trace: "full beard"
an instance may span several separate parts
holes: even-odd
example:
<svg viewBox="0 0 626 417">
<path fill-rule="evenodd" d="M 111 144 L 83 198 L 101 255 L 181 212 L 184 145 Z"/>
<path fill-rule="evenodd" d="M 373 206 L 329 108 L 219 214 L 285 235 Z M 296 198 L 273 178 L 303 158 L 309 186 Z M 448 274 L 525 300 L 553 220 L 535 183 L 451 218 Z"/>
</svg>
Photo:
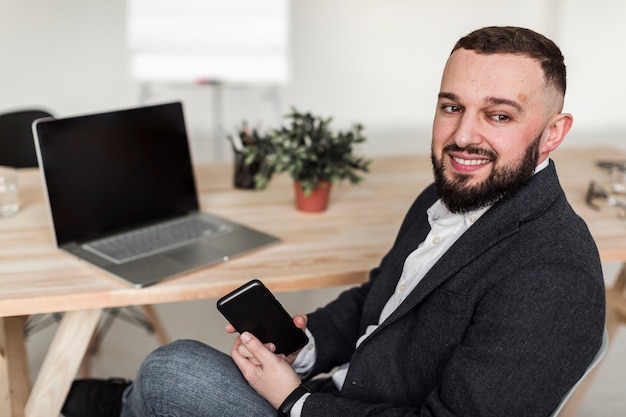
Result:
<svg viewBox="0 0 626 417">
<path fill-rule="evenodd" d="M 443 150 L 441 159 L 437 159 L 432 151 L 431 153 L 436 189 L 441 200 L 452 213 L 463 214 L 491 205 L 508 193 L 514 192 L 526 185 L 534 173 L 539 157 L 540 135 L 528 147 L 522 160 L 515 166 L 494 167 L 493 171 L 487 179 L 476 185 L 467 185 L 472 175 L 460 174 L 454 174 L 449 179 L 445 174 L 445 169 L 443 159 L 449 151 L 464 151 L 471 154 L 486 155 L 490 156 L 495 163 L 497 155 L 479 148 L 469 147 L 462 149 L 455 145 L 448 145 Z"/>
</svg>

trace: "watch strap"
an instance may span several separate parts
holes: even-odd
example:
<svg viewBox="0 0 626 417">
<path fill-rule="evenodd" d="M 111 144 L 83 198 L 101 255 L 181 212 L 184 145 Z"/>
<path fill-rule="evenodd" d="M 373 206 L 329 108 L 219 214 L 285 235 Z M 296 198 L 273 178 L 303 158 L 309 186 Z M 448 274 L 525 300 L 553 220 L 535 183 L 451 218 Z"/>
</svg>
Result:
<svg viewBox="0 0 626 417">
<path fill-rule="evenodd" d="M 300 398 L 304 395 L 311 392 L 305 385 L 301 384 L 293 391 L 292 391 L 278 408 L 278 417 L 289 417 L 291 409 Z"/>
</svg>

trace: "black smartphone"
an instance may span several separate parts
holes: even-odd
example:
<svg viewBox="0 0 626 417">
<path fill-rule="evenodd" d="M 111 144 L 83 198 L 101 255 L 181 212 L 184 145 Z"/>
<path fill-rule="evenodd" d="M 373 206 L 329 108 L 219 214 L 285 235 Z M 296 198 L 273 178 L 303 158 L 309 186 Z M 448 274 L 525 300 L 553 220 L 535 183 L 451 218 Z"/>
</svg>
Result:
<svg viewBox="0 0 626 417">
<path fill-rule="evenodd" d="M 251 333 L 264 343 L 273 343 L 276 347 L 276 353 L 288 355 L 300 349 L 308 343 L 308 339 L 304 331 L 296 327 L 291 316 L 263 283 L 259 280 L 255 279 L 234 290 L 217 301 L 217 308 L 239 333 L 246 331 Z"/>
</svg>

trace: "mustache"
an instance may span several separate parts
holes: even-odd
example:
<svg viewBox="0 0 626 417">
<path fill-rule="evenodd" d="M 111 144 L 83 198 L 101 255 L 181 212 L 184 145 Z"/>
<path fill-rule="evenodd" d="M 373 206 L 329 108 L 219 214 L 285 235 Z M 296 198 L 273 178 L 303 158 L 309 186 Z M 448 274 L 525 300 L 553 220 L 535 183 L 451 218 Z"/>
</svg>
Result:
<svg viewBox="0 0 626 417">
<path fill-rule="evenodd" d="M 494 152 L 490 150 L 485 149 L 472 146 L 467 146 L 469 147 L 462 148 L 455 144 L 451 144 L 443 147 L 443 153 L 456 152 L 462 152 L 475 155 L 484 156 L 489 158 L 493 160 L 497 159 L 498 155 Z"/>
</svg>

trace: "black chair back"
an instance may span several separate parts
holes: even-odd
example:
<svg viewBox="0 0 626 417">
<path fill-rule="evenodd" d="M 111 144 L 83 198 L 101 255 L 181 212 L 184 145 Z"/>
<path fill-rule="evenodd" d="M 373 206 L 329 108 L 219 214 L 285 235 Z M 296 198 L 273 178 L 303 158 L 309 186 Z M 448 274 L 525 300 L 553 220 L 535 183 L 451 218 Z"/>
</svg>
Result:
<svg viewBox="0 0 626 417">
<path fill-rule="evenodd" d="M 0 114 L 0 165 L 7 165 L 19 168 L 32 167 L 37 167 L 38 163 L 32 130 L 32 122 L 38 118 L 49 117 L 53 116 L 49 112 L 37 109 L 32 109 Z"/>
</svg>

